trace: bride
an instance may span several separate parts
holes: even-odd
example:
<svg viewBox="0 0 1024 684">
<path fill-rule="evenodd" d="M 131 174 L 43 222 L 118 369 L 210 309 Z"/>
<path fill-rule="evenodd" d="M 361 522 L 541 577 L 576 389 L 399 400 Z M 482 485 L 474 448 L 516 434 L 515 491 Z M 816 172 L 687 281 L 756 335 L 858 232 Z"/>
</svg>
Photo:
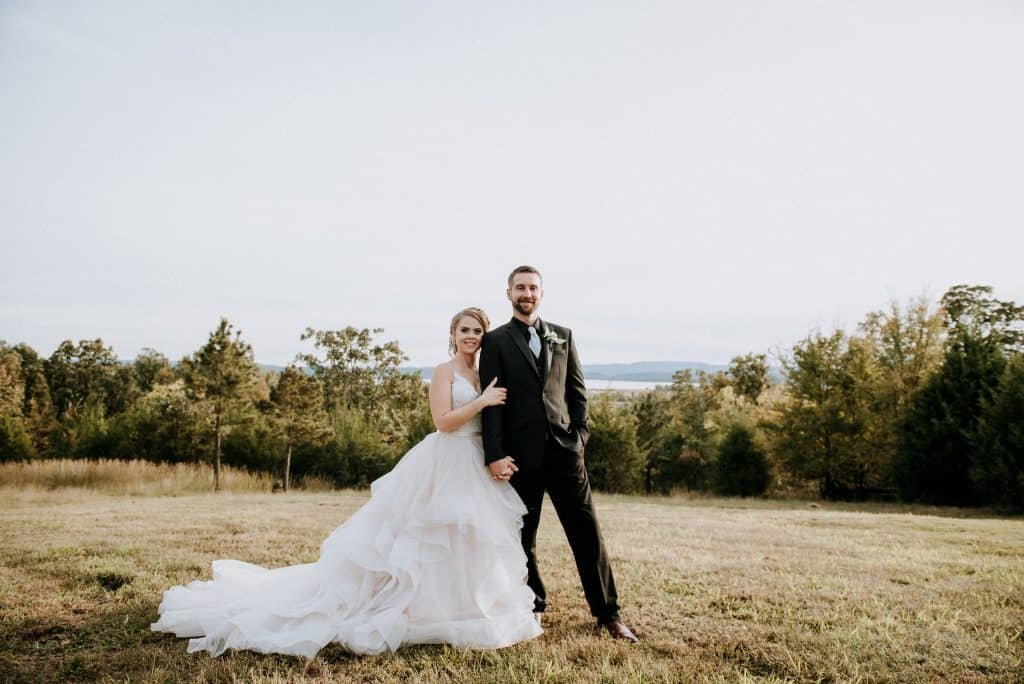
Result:
<svg viewBox="0 0 1024 684">
<path fill-rule="evenodd" d="M 472 648 L 500 648 L 538 636 L 542 631 L 533 614 L 534 595 L 526 583 L 526 560 L 519 537 L 525 507 L 506 479 L 510 472 L 494 480 L 484 464 L 480 432 L 480 412 L 484 407 L 504 404 L 505 390 L 492 384 L 481 392 L 476 367 L 477 351 L 490 322 L 482 309 L 468 308 L 455 315 L 449 328 L 452 360 L 435 368 L 430 385 L 430 408 L 437 430 L 406 453 L 390 472 L 372 483 L 370 500 L 325 539 L 317 562 L 271 569 L 236 560 L 213 560 L 213 579 L 174 587 L 166 591 L 151 629 L 189 638 L 188 652 L 207 651 L 216 656 L 232 648 L 313 658 L 322 647 L 334 641 L 359 654 L 375 654 L 408 644 L 443 643 Z"/>
</svg>

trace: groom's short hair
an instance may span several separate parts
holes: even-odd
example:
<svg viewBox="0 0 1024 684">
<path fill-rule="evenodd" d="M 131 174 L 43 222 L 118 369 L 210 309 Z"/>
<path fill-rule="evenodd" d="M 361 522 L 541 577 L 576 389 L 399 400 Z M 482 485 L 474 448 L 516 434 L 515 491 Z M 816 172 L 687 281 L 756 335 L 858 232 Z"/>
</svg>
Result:
<svg viewBox="0 0 1024 684">
<path fill-rule="evenodd" d="M 543 277 L 537 268 L 527 265 L 522 265 L 515 268 L 508 276 L 508 287 L 511 288 L 513 283 L 514 278 L 517 274 L 524 273 L 531 273 L 536 274 L 543 285 Z"/>
</svg>

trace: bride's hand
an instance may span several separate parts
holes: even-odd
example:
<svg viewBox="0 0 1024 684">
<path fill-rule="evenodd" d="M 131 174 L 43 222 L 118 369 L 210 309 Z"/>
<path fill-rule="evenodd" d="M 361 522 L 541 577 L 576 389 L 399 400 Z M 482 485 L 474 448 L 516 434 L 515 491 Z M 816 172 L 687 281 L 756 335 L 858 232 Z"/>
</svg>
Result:
<svg viewBox="0 0 1024 684">
<path fill-rule="evenodd" d="M 485 407 L 496 406 L 505 404 L 507 391 L 505 387 L 496 387 L 497 378 L 494 378 L 488 386 L 482 392 L 480 398 L 483 402 Z"/>
</svg>

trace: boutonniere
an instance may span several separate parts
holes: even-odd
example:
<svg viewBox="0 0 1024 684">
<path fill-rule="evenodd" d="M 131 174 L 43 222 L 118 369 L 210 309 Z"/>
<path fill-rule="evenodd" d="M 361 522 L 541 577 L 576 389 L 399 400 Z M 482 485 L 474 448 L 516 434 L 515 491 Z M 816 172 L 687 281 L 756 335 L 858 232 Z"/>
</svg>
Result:
<svg viewBox="0 0 1024 684">
<path fill-rule="evenodd" d="M 566 341 L 566 339 L 559 338 L 552 330 L 546 329 L 543 334 L 543 339 L 547 342 L 552 345 L 559 344 L 564 344 Z"/>
</svg>

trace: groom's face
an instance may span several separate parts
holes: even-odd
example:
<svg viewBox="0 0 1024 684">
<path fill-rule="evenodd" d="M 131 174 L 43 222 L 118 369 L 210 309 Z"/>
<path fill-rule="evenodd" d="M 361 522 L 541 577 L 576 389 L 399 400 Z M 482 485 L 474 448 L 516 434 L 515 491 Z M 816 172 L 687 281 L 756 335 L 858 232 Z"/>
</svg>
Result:
<svg viewBox="0 0 1024 684">
<path fill-rule="evenodd" d="M 530 316 L 536 311 L 543 297 L 542 281 L 538 274 L 532 273 L 517 273 L 514 277 L 511 287 L 507 290 L 507 295 L 515 310 L 524 316 Z"/>
</svg>

